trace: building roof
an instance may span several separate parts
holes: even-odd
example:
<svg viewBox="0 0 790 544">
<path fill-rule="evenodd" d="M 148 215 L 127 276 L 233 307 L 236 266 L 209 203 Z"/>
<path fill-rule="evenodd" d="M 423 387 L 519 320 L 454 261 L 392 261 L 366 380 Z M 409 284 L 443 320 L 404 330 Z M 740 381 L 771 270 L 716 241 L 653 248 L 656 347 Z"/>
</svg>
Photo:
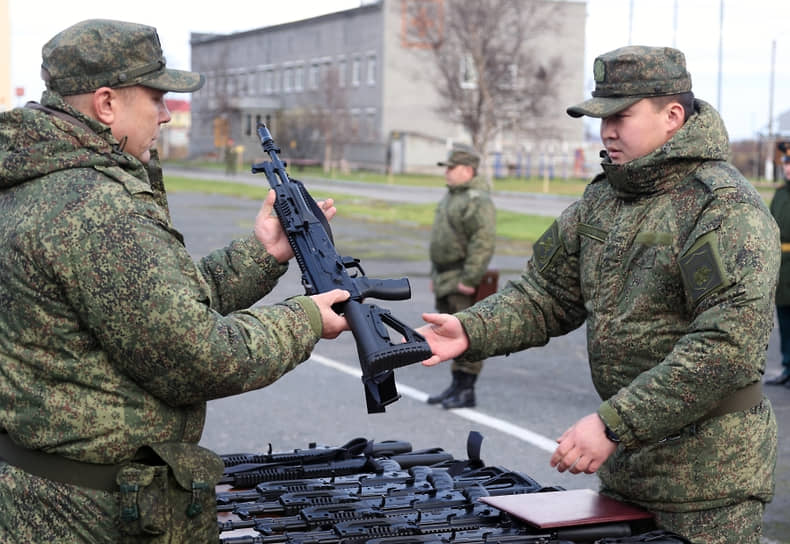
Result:
<svg viewBox="0 0 790 544">
<path fill-rule="evenodd" d="M 165 99 L 166 106 L 171 113 L 176 112 L 190 112 L 190 108 L 191 106 L 190 101 L 178 99 Z"/>
</svg>

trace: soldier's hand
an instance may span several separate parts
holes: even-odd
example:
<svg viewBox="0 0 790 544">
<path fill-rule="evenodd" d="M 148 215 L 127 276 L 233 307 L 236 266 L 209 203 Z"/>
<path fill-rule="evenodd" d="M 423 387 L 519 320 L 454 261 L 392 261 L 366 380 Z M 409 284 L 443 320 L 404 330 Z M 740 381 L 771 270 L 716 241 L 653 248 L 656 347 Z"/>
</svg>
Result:
<svg viewBox="0 0 790 544">
<path fill-rule="evenodd" d="M 460 282 L 459 282 L 456 287 L 457 291 L 465 295 L 472 295 L 475 293 L 476 289 L 473 287 L 468 286 Z"/>
<path fill-rule="evenodd" d="M 591 474 L 597 471 L 600 467 L 616 449 L 617 445 L 606 437 L 604 424 L 597 414 L 591 414 L 581 419 L 572 426 L 557 440 L 559 444 L 550 461 L 551 466 L 556 468 L 560 473 L 568 470 L 575 475 L 581 472 Z"/>
<path fill-rule="evenodd" d="M 428 324 L 421 327 L 416 331 L 424 337 L 430 346 L 433 356 L 429 359 L 422 362 L 423 365 L 432 366 L 441 362 L 455 357 L 466 351 L 469 346 L 469 340 L 460 322 L 455 316 L 449 314 L 423 313 L 422 318 Z"/>
<path fill-rule="evenodd" d="M 342 332 L 350 329 L 346 318 L 336 313 L 332 308 L 335 303 L 342 302 L 348 299 L 351 295 L 348 291 L 336 289 L 326 292 L 310 296 L 319 309 L 321 315 L 322 325 L 322 338 L 329 339 L 335 338 Z"/>
<path fill-rule="evenodd" d="M 285 263 L 294 256 L 293 251 L 277 216 L 273 213 L 276 194 L 274 190 L 270 189 L 256 217 L 254 227 L 254 233 L 256 237 L 266 250 L 270 254 L 281 263 Z M 331 220 L 338 210 L 334 207 L 334 202 L 332 198 L 317 202 L 327 219 Z"/>
</svg>

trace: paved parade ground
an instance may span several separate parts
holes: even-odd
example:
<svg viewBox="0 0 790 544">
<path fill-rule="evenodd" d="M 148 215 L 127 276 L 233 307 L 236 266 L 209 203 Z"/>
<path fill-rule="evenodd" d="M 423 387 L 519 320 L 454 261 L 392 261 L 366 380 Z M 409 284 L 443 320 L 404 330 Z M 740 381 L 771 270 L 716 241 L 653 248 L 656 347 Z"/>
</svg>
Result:
<svg viewBox="0 0 790 544">
<path fill-rule="evenodd" d="M 264 390 L 210 402 L 202 444 L 220 453 L 252 452 L 268 450 L 283 451 L 306 447 L 310 442 L 338 446 L 357 436 L 379 441 L 395 439 L 411 442 L 414 449 L 440 446 L 458 458 L 466 458 L 466 437 L 472 429 L 484 435 L 481 456 L 487 465 L 497 465 L 527 474 L 543 485 L 559 485 L 568 489 L 597 488 L 596 476 L 559 474 L 548 466 L 555 438 L 579 418 L 596 410 L 599 403 L 587 370 L 584 328 L 552 340 L 547 346 L 488 360 L 476 388 L 478 408 L 449 411 L 424 403 L 426 396 L 444 389 L 449 382 L 449 368 L 446 364 L 431 368 L 413 365 L 394 371 L 402 398 L 388 407 L 385 414 L 367 414 L 353 337 L 347 331 L 334 341 L 320 340 L 310 360 Z M 396 317 L 414 327 L 421 325 L 420 313 L 434 310 L 429 285 L 427 252 L 428 230 L 405 225 L 383 225 L 336 218 L 332 223 L 338 253 L 359 258 L 367 276 L 381 278 L 409 277 L 413 295 L 409 301 L 371 301 L 391 310 Z M 250 231 L 260 202 L 214 195 L 181 193 L 170 195 L 171 212 L 176 227 L 183 233 L 188 248 L 195 259 Z M 790 388 L 766 388 L 778 418 L 780 453 L 777 471 L 777 496 L 766 512 L 765 542 L 790 542 Z M 298 267 L 293 263 L 276 288 L 262 303 L 271 304 L 302 292 Z M 492 265 L 501 271 L 501 283 L 518 275 L 527 258 L 496 255 Z M 778 334 L 774 330 L 768 352 L 768 374 L 779 372 Z M 545 210 L 565 207 L 567 200 L 549 201 L 540 197 L 535 204 Z M 338 191 L 337 206 L 343 205 Z"/>
</svg>

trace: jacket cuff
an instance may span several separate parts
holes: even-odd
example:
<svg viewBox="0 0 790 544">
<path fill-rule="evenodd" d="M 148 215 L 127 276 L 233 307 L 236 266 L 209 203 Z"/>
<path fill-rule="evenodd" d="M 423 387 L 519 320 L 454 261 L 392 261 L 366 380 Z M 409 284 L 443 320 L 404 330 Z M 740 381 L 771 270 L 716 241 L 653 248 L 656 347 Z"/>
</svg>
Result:
<svg viewBox="0 0 790 544">
<path fill-rule="evenodd" d="M 473 361 L 480 360 L 485 358 L 484 352 L 485 342 L 478 342 L 477 339 L 484 338 L 486 334 L 483 322 L 474 314 L 467 311 L 461 311 L 453 315 L 459 319 L 469 341 L 469 347 L 459 358 L 466 361 Z"/>
<path fill-rule="evenodd" d="M 288 262 L 284 263 L 280 263 L 277 259 L 267 252 L 265 248 L 255 236 L 254 234 L 250 234 L 242 240 L 248 250 L 250 257 L 263 269 L 277 277 L 282 275 L 288 270 Z"/>
<path fill-rule="evenodd" d="M 622 444 L 627 447 L 635 445 L 636 441 L 635 437 L 631 431 L 626 425 L 619 414 L 609 401 L 604 401 L 599 407 L 597 413 L 606 426 L 618 436 Z"/>
<path fill-rule="evenodd" d="M 323 330 L 321 315 L 317 305 L 310 297 L 302 295 L 290 298 L 283 302 L 283 304 L 290 307 L 295 310 L 301 309 L 306 315 L 313 333 L 320 338 L 322 334 Z"/>
</svg>

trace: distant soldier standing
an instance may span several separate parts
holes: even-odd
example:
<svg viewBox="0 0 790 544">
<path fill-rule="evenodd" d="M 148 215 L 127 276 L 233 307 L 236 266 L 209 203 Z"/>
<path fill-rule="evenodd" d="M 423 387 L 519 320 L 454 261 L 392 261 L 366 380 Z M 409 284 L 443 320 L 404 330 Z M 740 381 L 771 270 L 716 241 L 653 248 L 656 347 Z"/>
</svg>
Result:
<svg viewBox="0 0 790 544">
<path fill-rule="evenodd" d="M 781 142 L 778 147 L 782 154 L 783 173 L 785 181 L 784 185 L 777 189 L 770 204 L 770 210 L 779 227 L 780 233 L 782 253 L 780 272 L 775 299 L 779 333 L 782 370 L 780 374 L 765 381 L 766 385 L 783 385 L 790 388 L 790 142 Z"/>
<path fill-rule="evenodd" d="M 710 105 L 693 97 L 683 53 L 673 48 L 629 46 L 598 56 L 594 63 L 595 88 L 592 99 L 567 109 L 569 115 L 601 118 L 600 134 L 604 147 L 602 172 L 591 181 L 580 200 L 568 207 L 537 242 L 522 278 L 467 310 L 452 315 L 425 314 L 429 324 L 418 329 L 428 339 L 434 355 L 426 365 L 461 355 L 473 359 L 539 346 L 586 323 L 589 365 L 594 385 L 602 401 L 596 412 L 582 418 L 562 434 L 550 463 L 560 471 L 599 473 L 602 493 L 641 505 L 654 514 L 657 525 L 701 544 L 758 544 L 765 504 L 773 498 L 778 429 L 772 408 L 761 388 L 768 340 L 773 328 L 773 303 L 780 258 L 778 228 L 755 188 L 729 162 L 729 141 L 721 117 Z"/>
<path fill-rule="evenodd" d="M 430 243 L 431 276 L 437 311 L 444 313 L 453 313 L 467 308 L 473 304 L 475 291 L 487 269 L 495 249 L 495 209 L 485 181 L 476 177 L 480 160 L 478 154 L 472 147 L 457 143 L 451 150 L 446 160 L 436 164 L 446 167 L 447 192 L 437 206 Z M 476 406 L 474 386 L 483 366 L 483 360 L 468 360 L 458 359 L 451 364 L 452 380 L 450 386 L 442 392 L 427 399 L 428 404 L 441 404 L 446 409 Z"/>
</svg>

